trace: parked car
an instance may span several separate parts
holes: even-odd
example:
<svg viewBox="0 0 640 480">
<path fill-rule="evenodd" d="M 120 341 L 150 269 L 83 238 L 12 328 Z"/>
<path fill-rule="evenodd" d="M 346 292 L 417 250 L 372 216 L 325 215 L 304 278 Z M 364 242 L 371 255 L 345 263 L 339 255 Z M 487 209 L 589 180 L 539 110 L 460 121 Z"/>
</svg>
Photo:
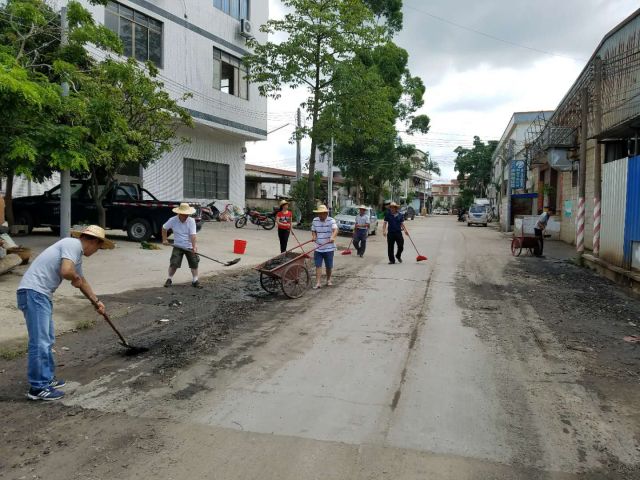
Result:
<svg viewBox="0 0 640 480">
<path fill-rule="evenodd" d="M 340 233 L 347 233 L 352 234 L 355 226 L 355 218 L 359 213 L 357 206 L 349 206 L 342 209 L 339 214 L 335 217 Z M 377 231 L 378 221 L 377 214 L 374 208 L 370 207 L 367 207 L 366 212 L 370 219 L 369 235 L 375 235 Z"/>
<path fill-rule="evenodd" d="M 438 207 L 440 208 L 438 208 L 434 209 L 433 212 L 434 215 L 448 215 L 449 213 L 449 211 L 447 209 Z"/>
<path fill-rule="evenodd" d="M 416 215 L 415 210 L 412 206 L 408 205 L 403 205 L 400 209 L 400 213 L 402 213 L 406 221 L 407 220 L 414 220 Z"/>
<path fill-rule="evenodd" d="M 137 184 L 131 183 L 115 183 L 102 201 L 106 212 L 106 228 L 125 230 L 130 240 L 137 241 L 146 241 L 152 236 L 160 239 L 162 226 L 174 214 L 171 210 L 179 205 L 180 201 L 161 201 Z M 55 233 L 59 233 L 60 215 L 60 187 L 59 185 L 41 195 L 13 198 L 13 210 L 16 224 L 27 225 L 29 233 L 36 227 L 48 227 Z M 86 180 L 76 180 L 71 182 L 71 223 L 98 223 L 97 207 L 93 198 L 90 182 Z M 200 205 L 191 203 L 196 209 L 195 217 L 197 229 L 201 228 Z M 144 200 L 145 193 L 152 200 Z"/>
<path fill-rule="evenodd" d="M 469 210 L 467 214 L 467 222 L 468 226 L 475 225 L 480 225 L 487 226 L 488 220 L 487 209 L 485 205 L 472 205 Z"/>
</svg>

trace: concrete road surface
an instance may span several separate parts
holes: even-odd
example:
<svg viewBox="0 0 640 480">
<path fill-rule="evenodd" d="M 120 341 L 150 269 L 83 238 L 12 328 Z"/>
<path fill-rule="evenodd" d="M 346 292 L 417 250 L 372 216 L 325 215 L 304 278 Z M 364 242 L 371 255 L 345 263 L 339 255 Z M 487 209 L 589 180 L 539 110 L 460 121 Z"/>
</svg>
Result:
<svg viewBox="0 0 640 480">
<path fill-rule="evenodd" d="M 606 409 L 600 396 L 582 381 L 582 352 L 565 349 L 529 302 L 537 292 L 520 292 L 506 298 L 499 293 L 510 286 L 504 271 L 517 260 L 510 256 L 508 239 L 491 228 L 470 228 L 451 217 L 432 217 L 407 223 L 416 243 L 430 261 L 416 263 L 415 252 L 407 240 L 402 264 L 388 265 L 383 236 L 371 237 L 365 258 L 337 255 L 335 286 L 308 292 L 301 300 L 277 300 L 263 309 L 259 328 L 239 333 L 225 350 L 178 371 L 169 383 L 132 394 L 131 383 L 148 374 L 144 359 L 86 384 L 73 385 L 64 404 L 128 416 L 132 425 L 153 425 L 155 436 L 152 455 L 144 447 L 126 461 L 126 470 L 118 472 L 119 478 L 312 479 L 527 479 L 635 478 L 640 457 L 637 417 L 637 406 L 616 397 L 608 400 Z M 191 392 L 187 399 L 178 399 L 176 392 Z"/>
</svg>

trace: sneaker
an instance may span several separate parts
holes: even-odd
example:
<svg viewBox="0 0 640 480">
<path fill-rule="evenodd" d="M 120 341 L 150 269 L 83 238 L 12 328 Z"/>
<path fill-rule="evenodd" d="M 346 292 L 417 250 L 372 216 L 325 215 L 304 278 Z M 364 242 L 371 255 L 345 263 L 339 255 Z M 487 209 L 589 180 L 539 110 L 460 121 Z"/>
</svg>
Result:
<svg viewBox="0 0 640 480">
<path fill-rule="evenodd" d="M 191 283 L 192 287 L 196 288 L 201 289 L 203 288 L 199 281 L 197 280 Z"/>
<path fill-rule="evenodd" d="M 172 286 L 172 279 L 169 278 L 165 281 L 164 286 L 164 287 L 168 287 Z"/>
<path fill-rule="evenodd" d="M 65 395 L 64 392 L 51 387 L 46 387 L 48 388 L 40 389 L 31 388 L 27 394 L 27 398 L 31 400 L 37 400 L 52 401 L 60 399 Z"/>
<path fill-rule="evenodd" d="M 59 379 L 55 378 L 51 380 L 48 385 L 51 388 L 60 388 L 65 386 L 66 385 L 66 381 L 62 379 Z"/>
</svg>

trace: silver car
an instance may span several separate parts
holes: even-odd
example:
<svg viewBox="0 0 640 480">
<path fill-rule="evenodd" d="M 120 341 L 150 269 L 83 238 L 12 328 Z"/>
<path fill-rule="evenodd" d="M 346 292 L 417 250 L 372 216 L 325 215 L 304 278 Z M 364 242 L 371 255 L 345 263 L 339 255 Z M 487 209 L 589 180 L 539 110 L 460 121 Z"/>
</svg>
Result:
<svg viewBox="0 0 640 480">
<path fill-rule="evenodd" d="M 488 222 L 487 208 L 483 205 L 472 205 L 469 210 L 467 214 L 467 222 L 468 226 L 475 225 L 481 225 L 486 227 Z"/>
<path fill-rule="evenodd" d="M 351 206 L 349 207 L 344 207 L 341 211 L 335 218 L 340 233 L 347 233 L 352 234 L 354 229 L 356 216 L 360 213 L 358 207 Z M 369 235 L 375 235 L 377 230 L 378 221 L 375 209 L 367 206 L 366 213 L 370 219 Z"/>
</svg>

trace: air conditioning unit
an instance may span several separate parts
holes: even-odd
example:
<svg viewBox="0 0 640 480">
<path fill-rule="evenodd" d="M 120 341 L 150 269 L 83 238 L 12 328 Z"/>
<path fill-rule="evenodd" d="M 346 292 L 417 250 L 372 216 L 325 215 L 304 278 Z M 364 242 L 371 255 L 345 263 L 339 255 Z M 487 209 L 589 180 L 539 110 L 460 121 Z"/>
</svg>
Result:
<svg viewBox="0 0 640 480">
<path fill-rule="evenodd" d="M 565 172 L 573 170 L 573 161 L 569 157 L 569 150 L 565 149 L 557 148 L 552 148 L 548 150 L 548 162 L 551 168 L 560 171 Z"/>
<path fill-rule="evenodd" d="M 240 34 L 245 37 L 248 38 L 252 38 L 253 36 L 253 27 L 249 20 L 245 19 L 241 19 L 240 28 Z"/>
</svg>

